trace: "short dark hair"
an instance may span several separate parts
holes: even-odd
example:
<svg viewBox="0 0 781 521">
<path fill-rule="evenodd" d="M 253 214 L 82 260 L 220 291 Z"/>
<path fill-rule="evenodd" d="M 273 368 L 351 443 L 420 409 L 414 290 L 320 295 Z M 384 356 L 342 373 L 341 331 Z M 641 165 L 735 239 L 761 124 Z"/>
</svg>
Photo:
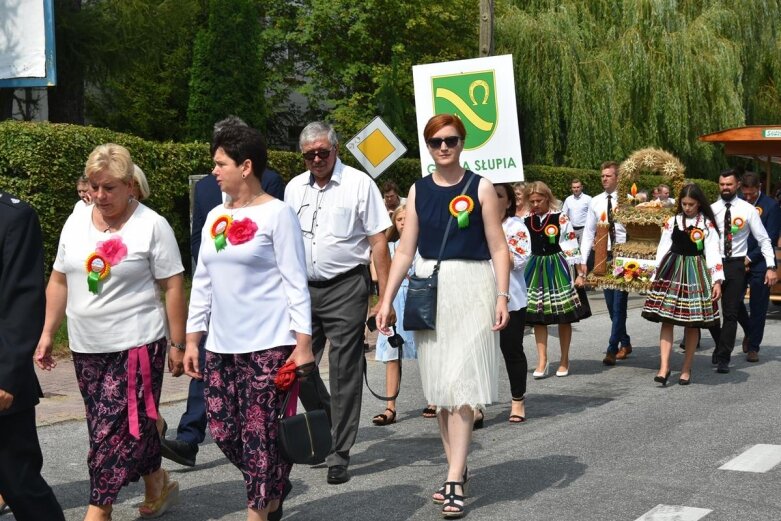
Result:
<svg viewBox="0 0 781 521">
<path fill-rule="evenodd" d="M 758 174 L 754 172 L 750 171 L 749 172 L 745 172 L 742 176 L 740 180 L 742 186 L 752 188 L 757 187 L 761 187 L 761 180 Z"/>
<path fill-rule="evenodd" d="M 617 172 L 620 166 L 619 162 L 613 161 L 606 161 L 602 163 L 600 167 L 600 171 L 609 168 L 614 168 Z"/>
<path fill-rule="evenodd" d="M 722 171 L 719 175 L 719 177 L 734 177 L 736 181 L 740 181 L 743 171 L 743 169 L 736 167 L 737 168 L 732 168 Z"/>
<path fill-rule="evenodd" d="M 260 180 L 266 167 L 268 155 L 265 139 L 259 131 L 250 127 L 233 125 L 226 127 L 217 132 L 211 146 L 211 153 L 212 157 L 219 148 L 238 165 L 249 159 L 252 164 L 252 174 Z"/>
<path fill-rule="evenodd" d="M 399 194 L 399 189 L 395 182 L 391 181 L 388 181 L 384 182 L 381 189 L 381 192 L 384 196 L 387 192 L 394 191 L 398 196 Z"/>
</svg>

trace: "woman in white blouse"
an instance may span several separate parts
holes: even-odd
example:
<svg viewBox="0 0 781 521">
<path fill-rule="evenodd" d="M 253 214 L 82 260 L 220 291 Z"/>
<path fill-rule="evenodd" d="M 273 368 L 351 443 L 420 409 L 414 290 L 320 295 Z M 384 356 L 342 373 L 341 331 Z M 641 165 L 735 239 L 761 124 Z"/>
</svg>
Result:
<svg viewBox="0 0 781 521">
<path fill-rule="evenodd" d="M 288 478 L 292 466 L 280 457 L 277 439 L 277 419 L 285 395 L 274 386 L 274 377 L 289 359 L 299 367 L 314 360 L 311 348 L 311 308 L 307 282 L 303 241 L 297 217 L 291 208 L 263 191 L 260 182 L 268 158 L 263 136 L 256 130 L 246 127 L 229 127 L 219 133 L 211 145 L 215 166 L 213 174 L 231 202 L 214 208 L 205 220 L 198 264 L 193 280 L 187 327 L 185 369 L 188 375 L 205 380 L 204 394 L 210 431 L 216 443 L 234 465 L 243 473 L 246 489 L 249 521 L 281 518 L 281 503 L 291 488 Z M 198 366 L 198 343 L 207 329 L 205 368 Z"/>
<path fill-rule="evenodd" d="M 691 371 L 700 329 L 719 325 L 719 310 L 716 303 L 721 295 L 721 284 L 724 279 L 719 233 L 716 227 L 714 213 L 701 188 L 695 184 L 687 184 L 681 191 L 678 198 L 676 214 L 665 222 L 657 251 L 656 258 L 657 264 L 652 285 L 643 307 L 642 316 L 648 320 L 661 323 L 660 338 L 660 369 L 654 378 L 655 382 L 666 385 L 671 372 L 670 365 L 674 325 L 686 326 L 685 347 L 685 356 L 679 380 L 679 385 L 688 385 L 691 381 Z"/>
<path fill-rule="evenodd" d="M 160 442 L 155 423 L 160 396 L 169 333 L 170 343 L 180 349 L 184 347 L 185 309 L 181 258 L 174 233 L 165 219 L 132 197 L 133 165 L 128 151 L 119 145 L 107 144 L 96 147 L 87 160 L 85 174 L 91 186 L 93 204 L 72 212 L 62 231 L 57 255 L 47 288 L 46 320 L 35 357 L 40 368 L 51 369 L 55 364 L 51 357 L 52 340 L 66 313 L 68 317 L 68 336 L 78 382 L 85 403 L 90 443 L 88 458 L 91 493 L 85 521 L 111 519 L 112 506 L 121 488 L 143 477 L 145 484 L 145 499 L 139 508 L 140 517 L 158 517 L 175 502 L 179 487 L 161 467 Z M 181 365 L 169 363 L 174 373 L 181 374 Z M 165 305 L 161 301 L 160 289 L 165 294 Z"/>
</svg>

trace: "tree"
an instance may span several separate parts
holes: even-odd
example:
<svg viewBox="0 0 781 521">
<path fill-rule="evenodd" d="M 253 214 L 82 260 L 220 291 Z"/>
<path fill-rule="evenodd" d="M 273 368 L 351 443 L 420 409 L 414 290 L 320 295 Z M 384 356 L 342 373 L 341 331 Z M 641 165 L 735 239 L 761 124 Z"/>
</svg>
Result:
<svg viewBox="0 0 781 521">
<path fill-rule="evenodd" d="M 472 0 L 452 0 L 447 4 L 418 0 L 399 2 L 391 0 L 368 0 L 357 3 L 351 0 L 305 0 L 299 13 L 300 32 L 297 37 L 301 55 L 302 74 L 309 82 L 301 88 L 313 107 L 325 107 L 326 118 L 334 123 L 344 137 L 350 136 L 362 128 L 376 115 L 381 115 L 408 146 L 416 147 L 417 137 L 412 78 L 412 65 L 476 57 L 478 53 L 478 5 Z"/>
<path fill-rule="evenodd" d="M 205 13 L 207 21 L 195 38 L 192 66 L 189 87 L 189 99 L 187 117 L 190 137 L 194 139 L 210 140 L 214 122 L 232 114 L 241 117 L 251 125 L 264 130 L 266 118 L 264 69 L 261 34 L 264 25 L 262 7 L 255 0 L 208 0 Z"/>
<path fill-rule="evenodd" d="M 724 159 L 717 147 L 696 140 L 702 134 L 743 124 L 761 113 L 766 118 L 777 104 L 778 55 L 779 1 L 730 2 L 718 0 L 682 0 L 678 2 L 635 0 L 581 2 L 577 1 L 530 0 L 507 6 L 497 21 L 498 53 L 513 53 L 524 155 L 527 162 L 593 167 L 605 159 L 622 159 L 638 147 L 659 146 L 677 155 L 686 163 L 689 175 L 709 176 L 723 168 Z M 759 20 L 759 30 L 748 29 Z"/>
<path fill-rule="evenodd" d="M 90 88 L 86 94 L 87 114 L 94 124 L 156 140 L 183 140 L 187 135 L 188 88 L 193 40 L 197 30 L 201 9 L 200 0 L 104 0 L 100 7 L 101 24 L 113 28 L 118 38 L 113 37 L 103 48 L 104 52 L 110 52 L 114 66 L 104 67 L 90 78 Z"/>
</svg>

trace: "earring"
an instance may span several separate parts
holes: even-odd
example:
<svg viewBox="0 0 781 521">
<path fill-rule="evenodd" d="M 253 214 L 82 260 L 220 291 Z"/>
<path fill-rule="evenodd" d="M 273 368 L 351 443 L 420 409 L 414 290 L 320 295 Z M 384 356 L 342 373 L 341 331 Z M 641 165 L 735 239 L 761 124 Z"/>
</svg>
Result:
<svg viewBox="0 0 781 521">
<path fill-rule="evenodd" d="M 246 179 L 247 177 L 247 175 L 246 174 L 242 174 L 242 179 Z"/>
</svg>

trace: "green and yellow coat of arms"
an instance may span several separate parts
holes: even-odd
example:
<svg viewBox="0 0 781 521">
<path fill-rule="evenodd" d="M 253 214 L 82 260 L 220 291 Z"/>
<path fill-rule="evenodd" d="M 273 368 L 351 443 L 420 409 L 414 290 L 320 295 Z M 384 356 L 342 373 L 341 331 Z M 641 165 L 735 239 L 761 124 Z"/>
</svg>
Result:
<svg viewBox="0 0 781 521">
<path fill-rule="evenodd" d="M 434 77 L 431 78 L 435 114 L 449 113 L 454 114 L 460 118 L 465 126 L 467 133 L 464 150 L 476 150 L 488 142 L 494 133 L 497 126 L 498 110 L 495 75 L 493 70 L 488 71 L 474 72 Z"/>
</svg>

